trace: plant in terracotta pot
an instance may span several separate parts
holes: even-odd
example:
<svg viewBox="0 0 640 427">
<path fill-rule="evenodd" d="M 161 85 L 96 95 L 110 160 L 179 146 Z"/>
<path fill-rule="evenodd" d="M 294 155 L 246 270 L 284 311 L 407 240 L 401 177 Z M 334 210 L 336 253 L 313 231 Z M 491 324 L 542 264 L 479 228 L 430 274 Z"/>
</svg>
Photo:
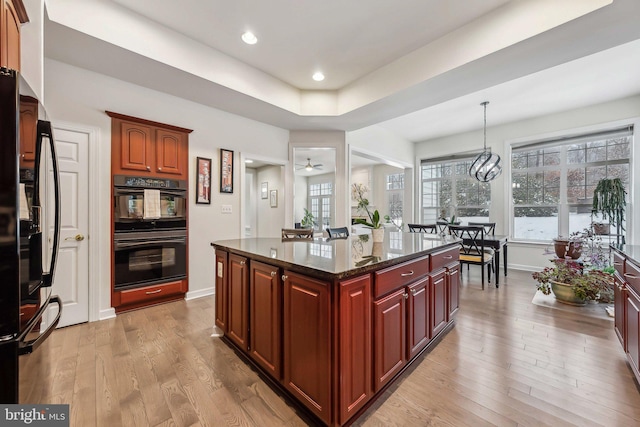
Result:
<svg viewBox="0 0 640 427">
<path fill-rule="evenodd" d="M 553 239 L 555 253 L 558 258 L 567 258 L 576 259 L 580 258 L 585 242 L 586 235 L 584 231 L 581 231 L 572 233 L 567 237 L 560 236 Z"/>
<path fill-rule="evenodd" d="M 610 300 L 610 295 L 613 291 L 613 274 L 597 269 L 585 270 L 582 264 L 570 259 L 563 259 L 559 258 L 552 260 L 553 266 L 544 268 L 542 271 L 533 273 L 532 276 L 537 282 L 537 287 L 543 294 L 548 295 L 553 291 L 554 295 L 559 302 L 574 305 L 585 305 L 587 301 L 597 301 L 601 300 L 606 301 Z"/>
</svg>

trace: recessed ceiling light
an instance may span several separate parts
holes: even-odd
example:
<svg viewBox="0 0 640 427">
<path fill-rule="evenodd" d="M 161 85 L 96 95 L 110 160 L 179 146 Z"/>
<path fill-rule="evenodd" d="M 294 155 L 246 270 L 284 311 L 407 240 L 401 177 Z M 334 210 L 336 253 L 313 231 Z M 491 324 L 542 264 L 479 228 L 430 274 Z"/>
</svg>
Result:
<svg viewBox="0 0 640 427">
<path fill-rule="evenodd" d="M 320 81 L 324 80 L 325 77 L 323 73 L 321 72 L 317 72 L 313 74 L 312 78 L 316 81 Z"/>
<path fill-rule="evenodd" d="M 244 33 L 241 38 L 247 44 L 251 45 L 256 44 L 258 40 L 257 38 L 252 32 L 248 31 Z"/>
<path fill-rule="evenodd" d="M 253 163 L 253 160 L 249 159 L 246 159 L 245 162 L 246 163 L 248 164 Z"/>
</svg>

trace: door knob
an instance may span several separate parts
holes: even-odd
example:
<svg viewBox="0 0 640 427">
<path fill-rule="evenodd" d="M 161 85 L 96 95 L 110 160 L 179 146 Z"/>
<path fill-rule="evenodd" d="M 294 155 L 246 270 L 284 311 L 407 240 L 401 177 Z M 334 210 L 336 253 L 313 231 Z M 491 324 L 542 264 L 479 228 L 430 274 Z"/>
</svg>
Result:
<svg viewBox="0 0 640 427">
<path fill-rule="evenodd" d="M 83 241 L 85 237 L 81 234 L 77 234 L 77 235 L 73 237 L 69 237 L 65 238 L 65 241 L 70 240 L 74 240 L 80 242 L 78 241 Z"/>
</svg>

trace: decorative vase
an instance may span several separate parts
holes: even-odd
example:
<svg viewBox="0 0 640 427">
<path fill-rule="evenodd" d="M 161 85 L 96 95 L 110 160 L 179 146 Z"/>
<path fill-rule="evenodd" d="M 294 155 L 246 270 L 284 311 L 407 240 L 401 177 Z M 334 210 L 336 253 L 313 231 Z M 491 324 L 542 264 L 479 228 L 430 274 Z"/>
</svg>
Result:
<svg viewBox="0 0 640 427">
<path fill-rule="evenodd" d="M 551 288 L 557 301 L 565 304 L 577 306 L 582 306 L 586 305 L 586 300 L 577 297 L 574 292 L 572 285 L 553 281 L 551 281 Z"/>
<path fill-rule="evenodd" d="M 570 241 L 566 239 L 554 239 L 554 249 L 557 256 L 562 259 L 567 258 L 578 259 L 581 255 L 581 246 L 580 242 L 576 242 Z"/>
<path fill-rule="evenodd" d="M 377 229 L 372 229 L 372 236 L 373 242 L 383 242 L 384 240 L 384 228 L 379 228 Z"/>
</svg>

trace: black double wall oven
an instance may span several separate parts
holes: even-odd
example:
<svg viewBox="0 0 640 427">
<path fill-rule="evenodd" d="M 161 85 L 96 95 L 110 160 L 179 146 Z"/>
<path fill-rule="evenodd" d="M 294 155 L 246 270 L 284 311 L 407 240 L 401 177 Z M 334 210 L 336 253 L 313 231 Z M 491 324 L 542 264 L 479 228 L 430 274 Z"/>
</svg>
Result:
<svg viewBox="0 0 640 427">
<path fill-rule="evenodd" d="M 119 291 L 184 279 L 187 271 L 187 229 L 186 225 L 187 183 L 183 180 L 116 175 L 114 179 L 114 201 L 113 205 L 114 233 L 113 249 L 114 253 L 114 289 Z"/>
</svg>

